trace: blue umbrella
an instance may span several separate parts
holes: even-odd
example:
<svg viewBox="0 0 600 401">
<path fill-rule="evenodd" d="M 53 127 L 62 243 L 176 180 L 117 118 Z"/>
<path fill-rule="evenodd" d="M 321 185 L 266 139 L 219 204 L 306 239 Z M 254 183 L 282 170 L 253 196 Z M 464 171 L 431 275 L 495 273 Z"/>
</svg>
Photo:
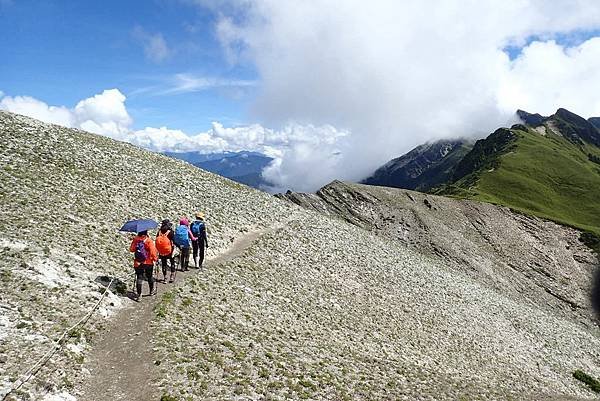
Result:
<svg viewBox="0 0 600 401">
<path fill-rule="evenodd" d="M 137 220 L 131 220 L 127 222 L 123 225 L 119 231 L 126 232 L 131 232 L 136 233 L 149 230 L 154 229 L 158 226 L 158 222 L 151 219 L 139 219 Z"/>
</svg>

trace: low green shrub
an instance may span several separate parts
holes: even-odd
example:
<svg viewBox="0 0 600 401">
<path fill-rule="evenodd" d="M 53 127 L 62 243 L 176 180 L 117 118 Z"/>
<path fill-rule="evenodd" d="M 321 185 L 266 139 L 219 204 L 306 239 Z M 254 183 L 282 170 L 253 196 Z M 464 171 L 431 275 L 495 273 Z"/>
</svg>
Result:
<svg viewBox="0 0 600 401">
<path fill-rule="evenodd" d="M 595 393 L 600 393 L 600 381 L 587 374 L 581 370 L 577 370 L 573 372 L 573 377 L 578 380 L 588 385 L 592 391 L 597 392 Z"/>
</svg>

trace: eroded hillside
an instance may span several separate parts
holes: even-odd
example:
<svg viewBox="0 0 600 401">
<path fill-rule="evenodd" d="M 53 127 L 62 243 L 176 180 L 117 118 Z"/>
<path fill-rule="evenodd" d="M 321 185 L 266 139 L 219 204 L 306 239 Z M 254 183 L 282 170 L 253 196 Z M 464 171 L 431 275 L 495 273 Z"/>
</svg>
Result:
<svg viewBox="0 0 600 401">
<path fill-rule="evenodd" d="M 445 257 L 422 255 L 391 238 L 373 233 L 335 218 L 327 218 L 308 210 L 303 218 L 263 237 L 239 258 L 210 270 L 205 275 L 193 279 L 164 298 L 154 323 L 155 341 L 161 368 L 161 382 L 165 392 L 176 399 L 244 399 L 453 400 L 524 399 L 528 400 L 565 399 L 569 396 L 592 398 L 593 394 L 572 378 L 573 369 L 580 368 L 598 375 L 599 339 L 596 327 L 588 327 L 560 309 L 542 307 L 546 299 L 535 299 L 535 292 L 526 298 L 490 286 L 483 281 L 457 271 Z"/>
<path fill-rule="evenodd" d="M 302 206 L 349 222 L 422 253 L 442 258 L 448 266 L 514 299 L 580 322 L 591 327 L 596 327 L 596 316 L 592 307 L 592 295 L 597 262 L 596 256 L 583 242 L 579 231 L 544 220 L 516 213 L 507 208 L 474 201 L 458 200 L 406 190 L 336 182 L 324 187 L 315 194 L 289 193 L 282 197 Z"/>
</svg>

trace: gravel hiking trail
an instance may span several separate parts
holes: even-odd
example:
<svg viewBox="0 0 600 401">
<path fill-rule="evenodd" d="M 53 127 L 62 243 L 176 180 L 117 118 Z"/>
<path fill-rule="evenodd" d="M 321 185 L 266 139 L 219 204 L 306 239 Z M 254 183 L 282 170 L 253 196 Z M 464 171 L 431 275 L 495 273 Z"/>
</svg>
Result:
<svg viewBox="0 0 600 401">
<path fill-rule="evenodd" d="M 86 381 L 81 384 L 77 397 L 79 401 L 122 400 L 137 401 L 160 400 L 161 394 L 157 384 L 159 377 L 159 369 L 155 366 L 150 341 L 152 337 L 150 322 L 153 318 L 154 308 L 163 293 L 181 284 L 186 278 L 203 272 L 192 267 L 188 272 L 178 271 L 175 284 L 158 283 L 157 296 L 143 296 L 139 303 L 134 303 L 120 311 L 108 322 L 106 328 L 95 341 L 92 349 L 83 367 L 89 370 L 90 374 Z M 231 260 L 242 254 L 259 236 L 277 229 L 277 226 L 250 232 L 235 240 L 230 248 L 213 258 L 205 260 L 203 269 Z M 147 284 L 144 284 L 144 295 L 147 291 Z"/>
</svg>

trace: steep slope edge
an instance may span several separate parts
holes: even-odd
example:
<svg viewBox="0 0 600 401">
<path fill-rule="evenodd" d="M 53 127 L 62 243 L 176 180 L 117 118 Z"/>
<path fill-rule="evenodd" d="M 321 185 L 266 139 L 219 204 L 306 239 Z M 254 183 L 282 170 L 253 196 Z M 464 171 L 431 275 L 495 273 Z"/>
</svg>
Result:
<svg viewBox="0 0 600 401">
<path fill-rule="evenodd" d="M 591 301 L 593 275 L 597 261 L 594 253 L 580 241 L 580 233 L 576 230 L 533 217 L 515 213 L 506 208 L 478 202 L 458 200 L 405 190 L 345 183 L 335 181 L 313 194 L 289 193 L 278 196 L 309 209 L 337 217 L 420 252 L 441 257 L 454 269 L 468 275 L 477 281 L 513 299 L 535 305 L 542 309 L 594 327 L 596 320 Z M 369 257 L 366 249 L 364 257 Z"/>
<path fill-rule="evenodd" d="M 53 339 L 86 312 L 98 299 L 107 277 L 129 277 L 132 271 L 131 257 L 127 251 L 128 238 L 116 232 L 123 222 L 131 218 L 175 219 L 201 209 L 207 215 L 211 248 L 208 254 L 214 256 L 227 248 L 233 238 L 256 227 L 265 227 L 289 214 L 289 207 L 268 195 L 201 170 L 189 164 L 100 136 L 44 123 L 28 118 L 0 111 L 0 158 L 1 162 L 0 197 L 0 279 L 2 283 L 0 329 L 0 394 L 50 347 Z M 79 367 L 85 356 L 92 334 L 116 308 L 132 305 L 128 299 L 111 293 L 89 326 L 71 334 L 66 352 L 56 356 L 16 396 L 20 399 L 40 399 L 45 394 L 69 389 L 82 373 Z"/>
</svg>

